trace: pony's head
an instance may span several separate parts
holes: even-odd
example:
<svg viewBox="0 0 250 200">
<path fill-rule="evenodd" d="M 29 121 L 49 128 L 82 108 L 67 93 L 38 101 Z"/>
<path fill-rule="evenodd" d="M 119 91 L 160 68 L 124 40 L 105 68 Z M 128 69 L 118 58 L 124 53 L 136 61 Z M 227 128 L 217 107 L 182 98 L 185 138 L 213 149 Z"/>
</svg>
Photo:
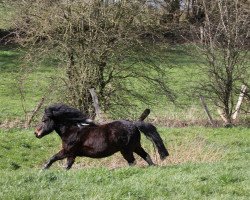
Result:
<svg viewBox="0 0 250 200">
<path fill-rule="evenodd" d="M 45 114 L 44 115 L 42 118 L 42 120 L 41 124 L 37 126 L 35 130 L 35 134 L 37 138 L 41 138 L 46 135 L 54 131 L 56 127 L 55 126 L 55 122 L 52 117 L 49 116 Z"/>
<path fill-rule="evenodd" d="M 52 105 L 45 109 L 45 110 L 44 114 L 42 118 L 42 123 L 36 127 L 35 132 L 35 134 L 37 138 L 41 138 L 46 135 L 52 132 L 61 126 L 66 125 L 74 125 L 78 123 L 90 123 L 93 121 L 89 119 L 88 119 L 86 115 L 84 114 L 79 110 L 71 107 L 64 104 L 54 104 L 56 105 Z"/>
</svg>

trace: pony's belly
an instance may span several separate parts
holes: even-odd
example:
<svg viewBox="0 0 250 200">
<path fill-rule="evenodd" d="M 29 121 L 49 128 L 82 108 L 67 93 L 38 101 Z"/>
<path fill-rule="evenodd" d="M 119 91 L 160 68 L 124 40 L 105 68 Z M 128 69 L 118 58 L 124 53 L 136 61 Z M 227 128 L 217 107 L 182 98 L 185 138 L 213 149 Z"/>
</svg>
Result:
<svg viewBox="0 0 250 200">
<path fill-rule="evenodd" d="M 83 142 L 81 146 L 81 155 L 79 156 L 84 156 L 94 158 L 101 158 L 105 157 L 110 156 L 118 151 L 120 151 L 114 143 L 110 143 L 108 139 L 103 136 L 104 137 L 100 137 L 100 135 L 93 135 L 96 137 L 90 137 Z"/>
<path fill-rule="evenodd" d="M 95 158 L 102 158 L 110 156 L 114 154 L 115 153 L 117 152 L 101 152 L 103 153 L 94 154 L 96 153 L 91 154 L 87 154 L 86 157 Z"/>
<path fill-rule="evenodd" d="M 106 146 L 100 147 L 100 146 L 98 147 L 94 146 L 96 147 L 90 146 L 84 146 L 82 149 L 82 150 L 78 156 L 84 156 L 94 158 L 102 158 L 110 156 L 119 151 L 118 149 L 110 146 L 108 147 L 104 147 Z"/>
<path fill-rule="evenodd" d="M 97 152 L 94 150 L 90 151 L 92 150 L 87 150 L 89 151 L 84 151 L 78 156 L 84 156 L 92 158 L 102 158 L 110 156 L 117 152 L 117 150 L 109 151 L 103 151 Z"/>
</svg>

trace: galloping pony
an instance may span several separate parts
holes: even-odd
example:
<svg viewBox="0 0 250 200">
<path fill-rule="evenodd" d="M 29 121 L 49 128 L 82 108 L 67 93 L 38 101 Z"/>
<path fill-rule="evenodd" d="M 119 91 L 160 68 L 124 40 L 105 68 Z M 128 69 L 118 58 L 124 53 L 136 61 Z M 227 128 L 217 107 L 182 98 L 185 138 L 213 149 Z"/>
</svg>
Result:
<svg viewBox="0 0 250 200">
<path fill-rule="evenodd" d="M 54 131 L 59 135 L 62 141 L 62 149 L 53 156 L 49 160 L 44 167 L 44 169 L 48 169 L 55 161 L 67 158 L 67 162 L 66 169 L 70 169 L 72 166 L 77 156 L 82 156 L 94 158 L 100 158 L 107 157 L 117 152 L 120 152 L 129 165 L 133 165 L 135 161 L 133 153 L 137 154 L 145 160 L 150 165 L 154 165 L 149 155 L 142 147 L 140 142 L 141 138 L 140 132 L 144 133 L 155 145 L 162 160 L 166 158 L 169 154 L 155 126 L 150 123 L 147 123 L 143 121 L 149 113 L 149 109 L 146 109 L 138 121 L 119 120 L 100 125 L 95 123 L 79 110 L 63 104 L 54 104 L 45 109 L 41 124 L 36 127 L 35 132 L 35 137 L 40 138 Z"/>
</svg>

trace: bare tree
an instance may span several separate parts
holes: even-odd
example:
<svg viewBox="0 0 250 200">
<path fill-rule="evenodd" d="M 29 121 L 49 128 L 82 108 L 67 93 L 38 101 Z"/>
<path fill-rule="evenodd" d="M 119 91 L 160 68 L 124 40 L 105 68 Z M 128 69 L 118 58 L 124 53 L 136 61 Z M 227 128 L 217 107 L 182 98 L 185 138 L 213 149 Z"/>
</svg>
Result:
<svg viewBox="0 0 250 200">
<path fill-rule="evenodd" d="M 25 0 L 18 1 L 14 4 L 19 12 L 17 12 L 15 23 L 16 31 L 16 41 L 28 50 L 28 54 L 31 60 L 54 60 L 62 67 L 64 74 L 61 78 L 64 83 L 61 87 L 65 89 L 65 97 L 70 104 L 83 110 L 89 115 L 93 115 L 93 109 L 91 96 L 89 92 L 89 88 L 95 88 L 104 111 L 110 109 L 113 105 L 117 105 L 118 100 L 123 106 L 125 102 L 124 95 L 130 94 L 138 98 L 144 98 L 133 88 L 128 88 L 128 81 L 134 78 L 140 78 L 155 85 L 167 96 L 172 97 L 169 89 L 166 84 L 164 76 L 164 71 L 159 66 L 148 63 L 143 64 L 143 71 L 140 65 L 142 57 L 137 57 L 147 51 L 148 46 L 153 47 L 160 21 L 159 13 L 151 11 L 146 4 L 139 1 L 132 1 L 124 0 L 111 2 L 98 0 L 90 1 L 82 1 L 78 0 L 72 1 L 59 0 L 55 1 L 46 0 L 42 1 L 38 0 Z M 146 40 L 147 46 L 143 46 L 146 37 L 151 39 Z"/>
<path fill-rule="evenodd" d="M 232 124 L 232 116 L 234 112 L 235 102 L 237 95 L 234 95 L 240 93 L 241 84 L 247 85 L 249 81 L 249 70 L 247 69 L 249 60 L 249 53 L 248 49 L 249 39 L 249 23 L 250 19 L 246 4 L 246 1 L 236 0 L 224 0 L 226 1 L 217 0 L 207 1 L 203 0 L 202 6 L 203 6 L 205 13 L 203 43 L 197 46 L 201 56 L 205 56 L 206 63 L 203 70 L 207 79 L 201 83 L 201 91 L 207 94 L 209 98 L 213 100 L 216 106 L 220 108 L 227 124 Z"/>
</svg>

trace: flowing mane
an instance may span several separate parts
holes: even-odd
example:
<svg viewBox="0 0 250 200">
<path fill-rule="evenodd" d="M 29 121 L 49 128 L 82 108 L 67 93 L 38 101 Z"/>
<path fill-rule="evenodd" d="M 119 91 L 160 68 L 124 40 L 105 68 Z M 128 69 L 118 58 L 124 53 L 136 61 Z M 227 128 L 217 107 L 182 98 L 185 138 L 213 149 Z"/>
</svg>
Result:
<svg viewBox="0 0 250 200">
<path fill-rule="evenodd" d="M 77 109 L 64 104 L 54 104 L 45 109 L 45 115 L 57 121 L 68 123 L 80 123 L 82 122 L 86 123 L 86 121 L 90 121 L 90 119 L 88 119 L 87 115 Z"/>
</svg>

